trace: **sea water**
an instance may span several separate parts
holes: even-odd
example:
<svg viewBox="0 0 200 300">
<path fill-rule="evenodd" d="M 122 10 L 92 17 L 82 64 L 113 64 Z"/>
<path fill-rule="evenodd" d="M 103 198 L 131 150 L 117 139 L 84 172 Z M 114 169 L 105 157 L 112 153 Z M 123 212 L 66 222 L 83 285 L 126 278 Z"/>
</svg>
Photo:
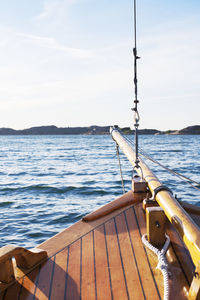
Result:
<svg viewBox="0 0 200 300">
<path fill-rule="evenodd" d="M 0 246 L 8 244 L 16 244 L 30 248 L 36 246 L 77 221 L 86 214 L 113 200 L 122 194 L 121 180 L 116 152 L 115 144 L 110 136 L 84 136 L 80 135 L 72 136 L 0 136 Z M 200 136 L 150 136 L 139 136 L 140 147 L 155 159 L 166 166 L 200 183 Z M 145 160 L 162 182 L 170 188 L 181 199 L 200 206 L 200 191 L 196 190 L 151 162 Z M 126 191 L 131 188 L 132 167 L 122 153 L 120 153 L 122 168 Z M 135 139 L 129 135 L 129 139 Z"/>
</svg>

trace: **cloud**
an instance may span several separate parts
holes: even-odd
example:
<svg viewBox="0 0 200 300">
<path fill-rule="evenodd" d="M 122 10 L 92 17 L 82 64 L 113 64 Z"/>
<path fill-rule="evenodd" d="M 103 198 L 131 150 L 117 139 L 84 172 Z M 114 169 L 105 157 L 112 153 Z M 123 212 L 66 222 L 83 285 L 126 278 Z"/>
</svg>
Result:
<svg viewBox="0 0 200 300">
<path fill-rule="evenodd" d="M 141 65 L 142 83 L 151 94 L 154 89 L 155 95 L 163 96 L 167 94 L 170 96 L 175 95 L 179 96 L 194 93 L 198 94 L 199 90 L 199 77 L 197 73 L 200 68 L 200 40 L 197 38 L 200 34 L 200 29 L 192 24 L 189 29 L 183 21 L 182 25 L 177 28 L 175 23 L 171 30 L 164 29 L 165 34 L 161 33 L 159 30 L 149 37 L 145 35 L 141 41 L 141 57 L 142 55 Z"/>
<path fill-rule="evenodd" d="M 23 38 L 25 42 L 26 41 L 29 41 L 37 45 L 38 46 L 56 50 L 64 52 L 69 55 L 75 58 L 83 59 L 92 58 L 94 55 L 94 53 L 90 50 L 85 49 L 68 47 L 57 42 L 55 38 L 49 37 L 39 36 L 30 34 L 20 33 L 16 33 L 16 35 Z"/>
<path fill-rule="evenodd" d="M 56 15 L 58 15 L 64 10 L 66 15 L 67 11 L 70 7 L 78 2 L 78 0 L 45 0 L 44 3 L 43 11 L 36 17 L 39 20 L 43 20 L 51 18 Z"/>
<path fill-rule="evenodd" d="M 100 26 L 96 32 L 95 21 L 99 13 L 94 5 L 91 13 L 86 6 L 78 7 L 73 11 L 74 6 L 86 0 L 45 0 L 43 10 L 24 27 L 0 28 L 0 83 L 0 99 L 5 125 L 11 126 L 12 117 L 16 122 L 14 127 L 18 126 L 25 127 L 24 120 L 31 121 L 34 126 L 40 118 L 40 122 L 60 124 L 61 120 L 68 120 L 68 125 L 90 125 L 96 122 L 103 123 L 117 122 L 123 126 L 129 125 L 128 116 L 133 99 L 133 69 L 132 40 L 130 35 L 124 35 L 123 31 L 117 34 L 117 39 L 113 39 L 113 33 L 107 29 L 108 22 L 105 27 Z M 191 101 L 190 107 L 195 106 L 193 116 L 197 115 L 200 95 L 200 85 L 198 73 L 200 68 L 200 45 L 198 21 L 191 18 L 191 25 L 186 27 L 188 20 L 184 20 L 178 24 L 168 20 L 161 26 L 154 27 L 150 26 L 139 36 L 138 47 L 139 54 L 142 58 L 138 63 L 138 78 L 141 119 L 141 126 L 148 127 L 154 126 L 158 128 L 169 126 L 169 115 L 170 117 L 171 127 L 177 128 L 174 124 L 181 118 L 175 114 L 181 112 L 182 116 L 187 115 L 188 105 Z M 85 13 L 92 16 L 91 22 L 86 23 Z M 15 114 L 20 116 L 15 120 Z M 93 29 L 90 24 L 94 24 Z"/>
</svg>

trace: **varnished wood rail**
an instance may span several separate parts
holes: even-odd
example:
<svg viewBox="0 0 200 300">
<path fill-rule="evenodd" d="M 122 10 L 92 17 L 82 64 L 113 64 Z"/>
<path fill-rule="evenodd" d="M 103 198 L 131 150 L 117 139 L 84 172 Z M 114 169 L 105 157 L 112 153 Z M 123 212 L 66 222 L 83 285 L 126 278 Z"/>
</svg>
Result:
<svg viewBox="0 0 200 300">
<path fill-rule="evenodd" d="M 13 245 L 8 245 L 1 248 L 0 249 L 0 281 L 3 283 L 9 283 L 15 279 L 14 266 L 13 262 L 13 258 L 15 259 L 17 267 L 25 269 L 28 269 L 32 267 L 47 257 L 47 252 L 42 250 L 38 248 L 34 248 L 30 250 L 28 250 L 22 247 L 20 247 Z"/>
<path fill-rule="evenodd" d="M 188 214 L 174 197 L 167 191 L 160 191 L 156 196 L 156 200 L 163 209 L 167 217 L 177 230 L 182 238 L 185 244 L 189 251 L 195 266 L 197 266 L 200 260 L 200 233 L 199 228 Z M 111 133 L 113 138 L 120 147 L 129 160 L 132 165 L 135 166 L 135 153 L 131 147 L 117 129 L 113 129 Z M 148 167 L 140 158 L 140 166 L 142 170 L 144 179 L 148 182 L 148 185 L 152 193 L 158 187 L 163 185 Z M 141 170 L 137 169 L 139 176 L 141 176 Z"/>
<path fill-rule="evenodd" d="M 133 204 L 135 204 L 142 201 L 147 195 L 148 194 L 144 192 L 142 193 L 135 193 L 132 191 L 130 191 L 125 194 L 117 199 L 116 199 L 114 203 L 112 202 L 105 205 L 99 209 L 83 217 L 82 219 L 84 222 L 88 222 L 96 220 L 105 216 L 117 210 L 130 205 Z"/>
</svg>

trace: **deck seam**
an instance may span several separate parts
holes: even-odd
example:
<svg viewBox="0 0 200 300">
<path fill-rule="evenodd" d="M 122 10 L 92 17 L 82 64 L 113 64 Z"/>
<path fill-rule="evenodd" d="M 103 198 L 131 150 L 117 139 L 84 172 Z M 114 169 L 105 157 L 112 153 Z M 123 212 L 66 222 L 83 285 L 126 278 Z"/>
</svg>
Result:
<svg viewBox="0 0 200 300">
<path fill-rule="evenodd" d="M 177 255 L 172 242 L 170 244 L 172 248 L 177 260 L 182 271 L 186 280 L 189 287 L 190 287 L 190 284 L 185 272 L 183 267 L 180 261 L 180 260 Z"/>
<path fill-rule="evenodd" d="M 7 294 L 7 290 L 4 291 L 3 300 L 5 300 L 6 294 Z"/>
<path fill-rule="evenodd" d="M 5 300 L 5 299 L 7 292 L 7 288 L 4 292 L 3 299 L 1 300 Z"/>
<path fill-rule="evenodd" d="M 49 298 L 48 299 L 50 300 L 51 298 L 52 289 L 54 276 L 55 264 L 56 259 L 56 255 L 54 256 L 53 265 L 51 277 L 49 291 Z"/>
<path fill-rule="evenodd" d="M 94 272 L 95 286 L 95 299 L 97 300 L 97 289 L 96 274 L 96 264 L 95 249 L 94 234 L 94 229 L 92 233 L 93 233 L 93 251 L 94 265 Z"/>
<path fill-rule="evenodd" d="M 128 225 L 126 213 L 124 211 L 124 215 L 126 224 L 128 231 L 129 238 L 130 242 L 133 255 L 135 262 L 136 267 L 137 269 L 138 275 L 142 290 L 144 298 L 145 300 L 146 298 L 146 297 L 143 286 L 141 278 L 140 273 L 138 266 L 138 265 L 135 253 L 133 246 L 133 245 L 130 234 L 130 230 Z"/>
<path fill-rule="evenodd" d="M 68 252 L 70 247 L 70 246 L 77 242 L 77 241 L 82 239 L 85 236 L 95 230 L 102 226 L 106 227 L 105 226 L 105 224 L 109 222 L 115 218 L 116 217 L 121 215 L 125 212 L 132 208 L 134 209 L 135 204 L 132 204 L 132 205 L 127 208 L 126 208 L 122 211 L 109 219 L 99 224 L 95 227 L 81 236 L 79 237 L 75 240 L 69 244 L 65 246 L 61 249 L 56 252 L 47 258 L 45 262 L 46 262 L 64 250 L 68 248 Z M 35 300 L 35 295 L 37 287 L 37 286 L 39 279 L 40 272 L 42 263 L 37 266 L 38 268 L 39 266 L 39 272 L 37 278 L 37 280 L 33 297 L 33 300 Z M 24 277 L 31 273 L 34 269 L 32 269 L 24 275 L 22 276 Z M 106 244 L 107 246 L 107 242 L 106 240 Z M 5 296 L 2 297 L 4 297 L 3 300 L 4 300 Z M 112 293 L 112 288 L 111 291 Z M 113 295 L 112 298 L 113 300 Z M 110 270 L 108 271 L 110 272 Z M 110 275 L 110 273 L 108 274 Z"/>
<path fill-rule="evenodd" d="M 119 251 L 121 262 L 123 272 L 124 278 L 126 289 L 126 291 L 128 299 L 130 299 L 129 294 L 127 283 L 126 278 L 124 266 L 123 259 L 122 257 L 120 244 L 119 239 L 117 227 L 116 223 L 116 219 L 114 216 L 114 223 L 116 232 L 118 245 Z"/>
<path fill-rule="evenodd" d="M 108 249 L 106 235 L 105 223 L 102 224 L 104 228 L 104 232 L 105 242 L 106 247 L 107 261 L 108 266 L 109 278 L 110 285 L 111 295 L 112 300 L 113 300 L 113 296 L 112 283 L 111 278 L 110 267 L 109 260 Z"/>
<path fill-rule="evenodd" d="M 154 277 L 152 267 L 151 269 L 151 264 L 150 264 L 147 252 L 145 247 L 142 243 L 147 259 L 148 263 L 152 276 L 155 286 L 156 289 L 160 300 L 161 300 L 161 296 L 156 282 Z M 141 238 L 142 236 L 138 220 L 134 207 L 133 208 L 132 206 L 135 217 L 138 228 L 140 235 Z"/>
<path fill-rule="evenodd" d="M 65 285 L 64 296 L 64 300 L 66 299 L 67 294 L 67 290 L 68 276 L 68 272 L 69 258 L 69 249 L 68 247 L 67 260 L 66 272 L 65 281 Z"/>
<path fill-rule="evenodd" d="M 84 237 L 88 234 L 95 230 L 101 226 L 112 220 L 116 217 L 119 216 L 129 209 L 132 209 L 130 208 L 134 207 L 135 204 L 132 205 L 119 213 L 118 214 L 103 222 L 92 229 L 81 236 L 79 237 L 75 240 L 69 244 L 65 246 L 61 249 L 56 252 L 50 256 L 49 256 L 47 260 L 51 259 L 51 258 L 59 253 L 68 247 L 72 245 L 79 240 Z M 31 269 L 30 273 L 32 271 Z"/>
<path fill-rule="evenodd" d="M 36 279 L 35 288 L 33 296 L 33 300 L 35 300 L 35 296 L 38 284 L 39 280 L 40 273 L 41 269 L 41 265 L 39 265 L 39 271 Z"/>
<path fill-rule="evenodd" d="M 80 300 L 82 299 L 82 238 L 81 236 L 80 243 Z"/>
<path fill-rule="evenodd" d="M 18 295 L 18 300 L 20 300 L 22 288 L 23 288 L 24 280 L 25 277 L 23 277 L 22 281 L 22 285 L 21 283 Z"/>
</svg>

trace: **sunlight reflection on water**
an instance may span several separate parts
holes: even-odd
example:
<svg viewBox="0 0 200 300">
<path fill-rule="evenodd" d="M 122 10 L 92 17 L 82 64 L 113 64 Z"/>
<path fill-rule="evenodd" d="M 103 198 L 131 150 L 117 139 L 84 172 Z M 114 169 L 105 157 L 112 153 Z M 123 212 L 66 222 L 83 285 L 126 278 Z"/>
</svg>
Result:
<svg viewBox="0 0 200 300">
<path fill-rule="evenodd" d="M 0 199 L 1 217 L 0 224 L 1 246 L 8 243 L 17 244 L 28 247 L 33 247 L 77 221 L 84 215 L 119 196 L 122 191 L 115 145 L 110 136 L 0 136 Z M 200 160 L 200 136 L 140 136 L 140 145 L 146 152 L 165 165 L 199 182 Z M 163 183 L 169 186 L 184 201 L 200 203 L 199 192 L 193 189 L 151 163 L 147 163 Z M 131 186 L 131 179 L 132 169 L 130 164 L 121 153 L 122 168 L 127 191 Z"/>
</svg>

